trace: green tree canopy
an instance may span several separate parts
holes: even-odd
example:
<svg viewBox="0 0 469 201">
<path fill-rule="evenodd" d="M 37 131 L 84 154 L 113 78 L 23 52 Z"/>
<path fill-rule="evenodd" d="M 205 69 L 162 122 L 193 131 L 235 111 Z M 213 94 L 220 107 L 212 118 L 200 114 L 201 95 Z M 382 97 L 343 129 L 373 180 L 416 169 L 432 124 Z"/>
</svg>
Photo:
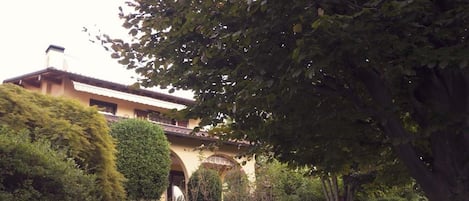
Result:
<svg viewBox="0 0 469 201">
<path fill-rule="evenodd" d="M 93 201 L 98 200 L 98 191 L 95 175 L 85 173 L 84 171 L 77 168 L 73 160 L 67 159 L 65 154 L 59 153 L 52 149 L 48 141 L 41 141 L 31 142 L 29 136 L 25 133 L 17 133 L 0 126 L 0 200 L 60 200 L 69 201 L 80 200 Z"/>
<path fill-rule="evenodd" d="M 115 147 L 114 140 L 110 135 L 106 120 L 95 108 L 89 107 L 85 107 L 78 102 L 62 98 L 56 98 L 28 91 L 18 86 L 10 84 L 0 85 L 0 125 L 6 126 L 15 131 L 27 130 L 32 141 L 41 140 L 49 140 L 54 148 L 65 151 L 68 157 L 73 158 L 79 168 L 90 174 L 95 174 L 97 178 L 99 188 L 100 196 L 103 200 L 120 200 L 125 198 L 125 191 L 122 183 L 124 178 L 117 170 L 115 162 Z"/>
<path fill-rule="evenodd" d="M 193 89 L 197 102 L 188 109 L 189 114 L 202 118 L 201 125 L 217 125 L 230 117 L 232 133 L 226 137 L 240 139 L 267 146 L 280 160 L 313 165 L 327 172 L 341 172 L 366 171 L 370 167 L 384 167 L 395 164 L 396 158 L 416 180 L 431 200 L 465 200 L 469 195 L 469 165 L 466 160 L 469 156 L 469 104 L 468 39 L 469 3 L 465 0 L 447 1 L 443 0 L 383 1 L 379 0 L 285 1 L 265 0 L 169 1 L 161 0 L 152 2 L 136 0 L 126 4 L 135 10 L 120 15 L 134 40 L 129 42 L 105 36 L 103 40 L 113 51 L 112 56 L 144 77 L 139 82 L 144 86 L 170 86 L 177 89 Z"/>
<path fill-rule="evenodd" d="M 171 161 L 170 156 L 169 143 L 162 129 L 157 125 L 144 120 L 134 119 L 127 119 L 111 124 L 111 135 L 115 137 L 118 141 L 117 148 L 118 152 L 117 157 L 117 165 L 118 169 L 126 178 L 125 186 L 128 194 L 129 199 L 136 200 L 150 200 L 159 199 L 162 194 L 167 188 L 169 184 L 168 176 L 170 171 Z"/>
</svg>

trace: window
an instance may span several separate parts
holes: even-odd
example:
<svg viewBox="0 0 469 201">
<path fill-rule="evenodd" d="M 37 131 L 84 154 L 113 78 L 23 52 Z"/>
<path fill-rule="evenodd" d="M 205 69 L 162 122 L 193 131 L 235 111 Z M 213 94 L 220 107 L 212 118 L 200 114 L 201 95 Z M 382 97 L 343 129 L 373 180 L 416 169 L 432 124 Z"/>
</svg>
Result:
<svg viewBox="0 0 469 201">
<path fill-rule="evenodd" d="M 148 119 L 151 121 L 163 123 L 167 124 L 176 125 L 176 121 L 173 119 L 169 118 L 165 116 L 159 112 L 157 111 L 153 111 L 149 110 L 148 113 Z"/>
<path fill-rule="evenodd" d="M 145 119 L 145 121 L 148 117 L 148 111 L 141 110 L 135 109 L 135 117 L 139 119 Z"/>
<path fill-rule="evenodd" d="M 103 101 L 96 100 L 94 99 L 90 99 L 90 106 L 96 106 L 99 112 L 106 114 L 110 114 L 115 115 L 117 110 L 117 104 L 107 102 Z"/>
<path fill-rule="evenodd" d="M 165 116 L 159 112 L 158 111 L 146 110 L 147 111 L 143 110 L 135 109 L 134 114 L 135 112 L 135 117 L 141 119 L 148 119 L 149 121 L 167 124 L 176 125 L 176 120 Z"/>
<path fill-rule="evenodd" d="M 185 127 L 189 126 L 188 125 L 188 120 L 180 120 L 176 123 L 178 123 L 178 126 Z"/>
</svg>

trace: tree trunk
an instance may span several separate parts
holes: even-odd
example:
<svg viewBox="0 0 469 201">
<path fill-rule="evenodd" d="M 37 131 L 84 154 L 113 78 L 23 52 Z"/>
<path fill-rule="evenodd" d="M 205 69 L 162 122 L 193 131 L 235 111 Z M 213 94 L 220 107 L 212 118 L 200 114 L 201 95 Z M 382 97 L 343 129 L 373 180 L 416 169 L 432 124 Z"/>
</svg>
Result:
<svg viewBox="0 0 469 201">
<path fill-rule="evenodd" d="M 332 184 L 333 194 L 335 200 L 339 201 L 339 189 L 338 185 L 337 176 L 334 174 L 333 173 L 331 180 L 332 180 Z"/>
<path fill-rule="evenodd" d="M 393 100 L 389 89 L 378 73 L 370 70 L 360 69 L 356 75 L 364 84 L 375 103 L 381 107 L 374 115 L 376 119 L 381 123 L 385 135 L 392 140 L 400 142 L 394 145 L 394 149 L 398 156 L 421 187 L 431 201 L 466 201 L 469 196 L 469 176 L 469 165 L 467 161 L 468 156 L 469 134 L 467 131 L 462 131 L 462 134 L 444 133 L 436 133 L 432 134 L 432 148 L 434 159 L 430 170 L 428 166 L 422 161 L 410 142 L 411 135 L 405 130 L 399 118 L 392 110 L 394 106 L 392 100 Z M 463 126 L 463 129 L 468 127 Z"/>
<path fill-rule="evenodd" d="M 340 188 L 339 190 L 338 180 L 336 175 L 332 175 L 331 177 L 322 177 L 321 179 L 323 192 L 326 199 L 326 201 L 353 201 L 354 187 L 355 183 L 353 182 L 349 182 L 343 181 L 343 195 L 340 194 Z"/>
<path fill-rule="evenodd" d="M 327 187 L 326 183 L 325 179 L 326 181 L 326 177 L 322 177 L 324 178 L 321 178 L 321 182 L 324 195 L 326 199 L 326 201 L 333 201 L 331 194 L 332 195 Z"/>
<path fill-rule="evenodd" d="M 337 177 L 334 175 L 330 177 L 322 177 L 322 179 L 321 179 L 323 191 L 327 201 L 340 201 L 339 198 L 339 191 L 337 181 Z"/>
</svg>

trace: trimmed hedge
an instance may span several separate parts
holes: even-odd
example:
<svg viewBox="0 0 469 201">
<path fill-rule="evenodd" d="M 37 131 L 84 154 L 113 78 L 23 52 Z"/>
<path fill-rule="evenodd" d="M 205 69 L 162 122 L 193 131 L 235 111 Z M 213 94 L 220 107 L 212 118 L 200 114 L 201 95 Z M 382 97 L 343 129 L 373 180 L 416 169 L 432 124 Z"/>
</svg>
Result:
<svg viewBox="0 0 469 201">
<path fill-rule="evenodd" d="M 95 175 L 86 174 L 83 170 L 78 169 L 74 161 L 66 158 L 65 154 L 56 152 L 47 141 L 42 141 L 31 142 L 28 136 L 24 134 L 14 134 L 0 127 L 0 200 L 58 200 L 69 201 L 76 200 L 93 201 L 98 200 L 98 195 Z"/>
<path fill-rule="evenodd" d="M 189 201 L 222 201 L 222 186 L 220 178 L 217 171 L 209 169 L 203 167 L 199 167 L 199 169 L 194 172 L 190 178 L 188 184 L 189 192 L 188 190 L 189 196 Z"/>
<path fill-rule="evenodd" d="M 115 137 L 118 141 L 117 147 L 118 151 L 117 158 L 117 166 L 119 171 L 123 173 L 127 180 L 125 184 L 129 199 L 139 200 L 142 199 L 159 199 L 162 194 L 167 188 L 169 184 L 168 178 L 171 164 L 169 143 L 163 131 L 160 126 L 151 123 L 147 121 L 136 119 L 127 119 L 111 124 L 111 135 Z"/>
<path fill-rule="evenodd" d="M 13 130 L 18 131 L 26 128 L 32 141 L 36 141 L 42 139 L 49 140 L 54 148 L 60 150 L 64 150 L 68 157 L 72 157 L 80 169 L 84 170 L 88 173 L 96 175 L 102 199 L 108 201 L 121 200 L 125 199 L 126 195 L 123 185 L 124 176 L 117 171 L 115 160 L 115 147 L 114 140 L 109 133 L 109 128 L 103 115 L 99 114 L 95 107 L 85 107 L 76 101 L 63 98 L 57 98 L 28 91 L 18 86 L 11 84 L 0 85 L 0 125 L 6 125 Z"/>
</svg>

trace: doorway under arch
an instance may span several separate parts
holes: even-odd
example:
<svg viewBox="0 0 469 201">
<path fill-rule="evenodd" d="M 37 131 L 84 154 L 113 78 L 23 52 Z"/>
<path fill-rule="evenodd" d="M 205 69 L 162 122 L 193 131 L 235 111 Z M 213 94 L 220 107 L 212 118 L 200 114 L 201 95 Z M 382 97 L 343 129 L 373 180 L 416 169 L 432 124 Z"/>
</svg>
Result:
<svg viewBox="0 0 469 201">
<path fill-rule="evenodd" d="M 171 151 L 170 155 L 171 161 L 171 167 L 169 177 L 169 186 L 166 193 L 167 194 L 166 199 L 168 201 L 187 201 L 186 196 L 186 191 L 187 171 L 185 166 L 183 162 L 177 154 L 172 150 Z"/>
</svg>

